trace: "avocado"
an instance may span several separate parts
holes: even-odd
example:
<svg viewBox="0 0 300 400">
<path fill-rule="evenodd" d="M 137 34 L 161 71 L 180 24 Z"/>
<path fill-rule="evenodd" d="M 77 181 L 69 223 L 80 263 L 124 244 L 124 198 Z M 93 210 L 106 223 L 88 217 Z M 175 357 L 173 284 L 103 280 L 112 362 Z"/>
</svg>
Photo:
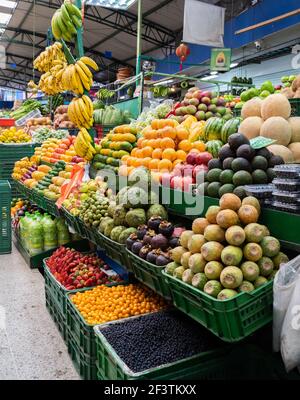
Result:
<svg viewBox="0 0 300 400">
<path fill-rule="evenodd" d="M 240 133 L 236 133 L 229 136 L 228 141 L 230 148 L 234 151 L 236 151 L 240 146 L 245 145 L 250 145 L 249 139 L 247 137 Z"/>
<path fill-rule="evenodd" d="M 264 171 L 267 170 L 268 166 L 268 162 L 266 158 L 262 156 L 255 156 L 252 161 L 252 166 L 253 170 L 259 169 Z"/>
<path fill-rule="evenodd" d="M 247 171 L 251 173 L 252 172 L 252 168 L 250 163 L 247 159 L 239 157 L 240 158 L 237 158 L 232 162 L 231 167 L 234 172 L 243 171 Z"/>
<path fill-rule="evenodd" d="M 243 186 L 239 186 L 234 189 L 233 193 L 241 199 L 245 199 L 243 198 L 247 197 L 247 195 L 245 190 Z"/>
<path fill-rule="evenodd" d="M 217 168 L 210 170 L 207 174 L 207 180 L 210 182 L 218 182 L 220 178 L 220 176 L 222 172 L 222 170 Z"/>
<path fill-rule="evenodd" d="M 218 182 L 213 182 L 208 185 L 207 192 L 208 196 L 218 198 L 219 196 L 219 189 L 221 188 L 221 184 Z"/>
<path fill-rule="evenodd" d="M 240 146 L 237 151 L 237 157 L 245 158 L 246 159 L 250 161 L 251 160 L 252 160 L 255 155 L 255 150 L 249 145 L 245 144 L 241 146 Z"/>
<path fill-rule="evenodd" d="M 268 182 L 268 177 L 266 172 L 260 169 L 256 169 L 252 174 L 253 183 L 256 184 L 267 184 Z"/>
<path fill-rule="evenodd" d="M 284 161 L 281 156 L 275 156 L 273 154 L 269 160 L 269 167 L 272 168 L 276 166 L 276 165 L 280 165 L 284 164 Z"/>
<path fill-rule="evenodd" d="M 208 195 L 208 191 L 207 191 L 209 184 L 209 182 L 205 182 L 201 184 L 200 184 L 197 189 L 198 193 L 198 194 L 206 196 Z"/>
<path fill-rule="evenodd" d="M 232 170 L 228 169 L 227 169 L 223 171 L 222 172 L 219 179 L 222 184 L 231 184 L 232 182 L 233 177 L 234 173 Z"/>
<path fill-rule="evenodd" d="M 223 161 L 223 165 L 222 165 L 224 170 L 227 169 L 231 169 L 231 165 L 234 159 L 233 157 L 229 157 L 227 158 Z"/>
<path fill-rule="evenodd" d="M 210 170 L 218 168 L 216 169 L 222 169 L 222 164 L 220 160 L 218 159 L 214 159 L 210 160 L 208 164 L 208 169 Z"/>
<path fill-rule="evenodd" d="M 268 168 L 266 172 L 267 172 L 267 175 L 270 183 L 276 178 L 276 174 L 273 168 Z"/>
<path fill-rule="evenodd" d="M 270 151 L 266 148 L 262 148 L 262 149 L 257 150 L 256 154 L 257 156 L 261 156 L 267 159 L 268 160 L 270 159 L 272 155 Z"/>
<path fill-rule="evenodd" d="M 219 153 L 219 159 L 222 161 L 229 157 L 235 157 L 236 155 L 234 151 L 230 148 L 228 144 L 225 144 L 221 149 Z"/>
<path fill-rule="evenodd" d="M 224 184 L 219 190 L 219 197 L 222 197 L 224 194 L 229 193 L 233 193 L 235 186 L 232 184 Z"/>
<path fill-rule="evenodd" d="M 253 180 L 251 175 L 249 172 L 245 171 L 239 171 L 235 173 L 233 177 L 233 184 L 236 186 L 242 186 L 250 184 L 252 184 Z"/>
</svg>

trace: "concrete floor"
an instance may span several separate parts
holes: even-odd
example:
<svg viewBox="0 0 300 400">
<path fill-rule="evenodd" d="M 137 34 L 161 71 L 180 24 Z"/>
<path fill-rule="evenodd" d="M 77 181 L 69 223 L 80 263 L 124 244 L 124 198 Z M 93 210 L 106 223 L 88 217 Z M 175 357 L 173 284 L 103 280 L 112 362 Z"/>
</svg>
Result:
<svg viewBox="0 0 300 400">
<path fill-rule="evenodd" d="M 17 250 L 14 247 L 11 255 L 0 255 L 0 380 L 16 379 L 21 380 L 76 380 L 80 379 L 74 368 L 63 340 L 60 335 L 45 306 L 44 291 L 44 280 L 38 270 L 30 270 Z"/>
</svg>

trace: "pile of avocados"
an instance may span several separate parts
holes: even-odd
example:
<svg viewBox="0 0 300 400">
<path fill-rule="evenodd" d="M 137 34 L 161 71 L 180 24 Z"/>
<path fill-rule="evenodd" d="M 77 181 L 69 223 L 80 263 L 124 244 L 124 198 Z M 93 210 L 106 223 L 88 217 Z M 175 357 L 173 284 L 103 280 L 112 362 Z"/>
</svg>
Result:
<svg viewBox="0 0 300 400">
<path fill-rule="evenodd" d="M 33 188 L 40 194 L 43 195 L 44 188 L 45 189 L 47 189 L 52 182 L 52 178 L 58 176 L 60 172 L 65 170 L 66 164 L 64 161 L 59 161 L 54 164 L 54 165 L 52 169 L 45 175 L 43 179 L 39 181 L 37 185 Z"/>
<path fill-rule="evenodd" d="M 211 197 L 220 198 L 226 193 L 234 193 L 242 199 L 246 196 L 244 186 L 252 184 L 267 184 L 272 182 L 275 177 L 273 166 L 283 164 L 284 160 L 280 156 L 275 156 L 266 148 L 256 150 L 252 148 L 249 141 L 244 135 L 238 133 L 230 136 L 228 140 L 228 144 L 224 145 L 220 150 L 218 158 L 211 160 L 208 165 L 208 170 L 205 181 L 202 185 L 204 186 L 204 194 Z"/>
</svg>

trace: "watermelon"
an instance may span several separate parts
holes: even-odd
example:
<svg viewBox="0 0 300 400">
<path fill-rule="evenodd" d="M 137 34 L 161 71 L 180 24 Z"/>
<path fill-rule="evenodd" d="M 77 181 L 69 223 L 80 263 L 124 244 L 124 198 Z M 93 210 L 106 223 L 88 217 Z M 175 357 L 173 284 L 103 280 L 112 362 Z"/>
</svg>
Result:
<svg viewBox="0 0 300 400">
<path fill-rule="evenodd" d="M 224 120 L 221 118 L 217 117 L 213 117 L 208 120 L 205 125 L 204 138 L 206 141 L 219 140 L 221 139 L 221 134 L 222 128 L 224 124 Z"/>
<path fill-rule="evenodd" d="M 234 118 L 226 122 L 223 126 L 221 132 L 221 139 L 224 144 L 226 144 L 228 141 L 229 136 L 233 134 L 238 132 L 238 129 L 241 123 L 242 119 L 238 117 L 236 118 Z"/>
<path fill-rule="evenodd" d="M 218 155 L 220 150 L 223 146 L 223 145 L 222 141 L 218 140 L 211 140 L 206 143 L 206 151 L 210 153 L 214 158 L 218 158 Z"/>
</svg>

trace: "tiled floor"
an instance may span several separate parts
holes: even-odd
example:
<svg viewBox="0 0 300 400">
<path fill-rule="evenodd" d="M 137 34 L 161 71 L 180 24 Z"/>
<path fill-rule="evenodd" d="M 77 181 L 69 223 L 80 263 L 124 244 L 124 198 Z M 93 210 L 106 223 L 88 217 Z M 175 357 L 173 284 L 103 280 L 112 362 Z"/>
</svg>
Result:
<svg viewBox="0 0 300 400">
<path fill-rule="evenodd" d="M 0 255 L 0 380 L 14 379 L 29 380 L 69 380 L 80 379 L 70 359 L 65 345 L 45 306 L 43 277 L 38 270 L 30 270 L 17 250 L 14 247 L 12 255 Z"/>
</svg>

